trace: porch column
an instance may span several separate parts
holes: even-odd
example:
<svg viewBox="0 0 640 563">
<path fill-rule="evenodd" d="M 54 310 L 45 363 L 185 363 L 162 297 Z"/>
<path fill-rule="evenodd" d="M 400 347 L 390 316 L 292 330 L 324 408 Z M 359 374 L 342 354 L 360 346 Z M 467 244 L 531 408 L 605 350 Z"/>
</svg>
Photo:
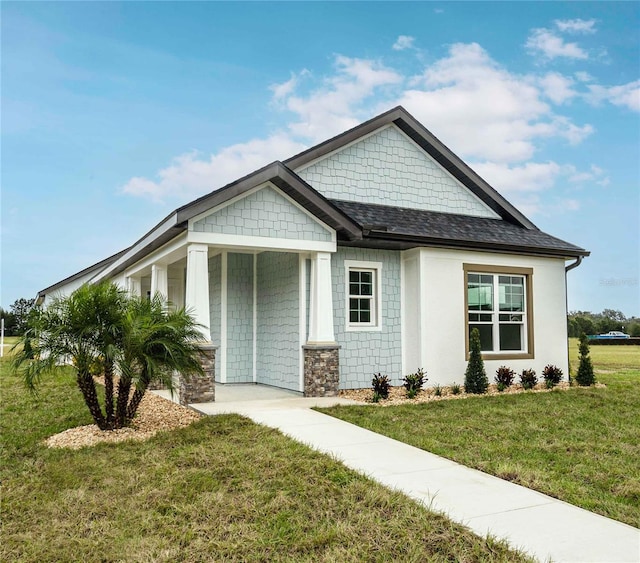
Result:
<svg viewBox="0 0 640 563">
<path fill-rule="evenodd" d="M 185 306 L 194 317 L 196 322 L 201 325 L 200 329 L 203 335 L 204 340 L 209 343 L 211 339 L 210 326 L 209 285 L 208 256 L 208 249 L 207 245 L 197 244 L 190 244 L 187 249 L 186 287 L 185 296 Z"/>
<path fill-rule="evenodd" d="M 305 396 L 334 396 L 338 394 L 339 384 L 339 347 L 335 341 L 333 317 L 331 262 L 331 254 L 326 252 L 319 252 L 312 255 L 310 289 L 310 312 L 308 341 L 303 347 L 303 358 L 304 392 Z"/>
<path fill-rule="evenodd" d="M 168 297 L 168 284 L 167 265 L 157 263 L 152 265 L 151 270 L 151 296 L 153 297 L 157 292 L 161 295 L 164 301 L 167 301 Z"/>
<path fill-rule="evenodd" d="M 141 297 L 141 279 L 138 277 L 130 276 L 126 278 L 127 280 L 127 289 L 131 297 Z"/>
</svg>

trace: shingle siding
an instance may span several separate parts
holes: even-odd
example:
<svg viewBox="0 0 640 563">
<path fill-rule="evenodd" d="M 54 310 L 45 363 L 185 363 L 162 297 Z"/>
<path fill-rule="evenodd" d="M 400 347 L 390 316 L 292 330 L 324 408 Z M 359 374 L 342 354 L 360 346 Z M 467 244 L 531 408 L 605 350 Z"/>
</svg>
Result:
<svg viewBox="0 0 640 563">
<path fill-rule="evenodd" d="M 497 214 L 445 170 L 394 126 L 389 126 L 374 134 L 297 172 L 302 178 L 326 197 L 350 201 L 360 201 L 475 216 L 497 218 Z"/>
<path fill-rule="evenodd" d="M 228 279 L 227 288 L 227 340 L 228 344 L 227 361 L 227 383 L 244 383 L 253 381 L 253 254 L 228 253 L 227 264 Z"/>
<path fill-rule="evenodd" d="M 222 287 L 221 280 L 221 255 L 217 255 L 209 260 L 209 273 L 210 313 L 210 324 L 211 342 L 218 347 L 215 362 L 215 368 L 216 380 L 220 379 L 220 367 L 221 325 L 221 291 Z"/>
<path fill-rule="evenodd" d="M 193 223 L 193 231 L 249 236 L 277 238 L 299 240 L 332 241 L 332 233 L 293 204 L 274 189 L 270 187 L 265 187 Z"/>
</svg>

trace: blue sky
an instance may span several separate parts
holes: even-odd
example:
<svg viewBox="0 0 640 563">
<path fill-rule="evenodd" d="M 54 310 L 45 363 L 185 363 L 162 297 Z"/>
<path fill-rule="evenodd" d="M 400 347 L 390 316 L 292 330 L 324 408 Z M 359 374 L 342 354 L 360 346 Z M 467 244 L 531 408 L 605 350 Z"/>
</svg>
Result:
<svg viewBox="0 0 640 563">
<path fill-rule="evenodd" d="M 640 4 L 608 2 L 304 3 L 2 3 L 2 284 L 0 302 L 5 307 L 130 245 L 174 208 L 274 160 L 283 159 L 400 103 L 545 231 L 591 250 L 592 256 L 569 275 L 569 308 L 595 311 L 610 308 L 640 316 L 639 256 L 640 172 Z"/>
</svg>

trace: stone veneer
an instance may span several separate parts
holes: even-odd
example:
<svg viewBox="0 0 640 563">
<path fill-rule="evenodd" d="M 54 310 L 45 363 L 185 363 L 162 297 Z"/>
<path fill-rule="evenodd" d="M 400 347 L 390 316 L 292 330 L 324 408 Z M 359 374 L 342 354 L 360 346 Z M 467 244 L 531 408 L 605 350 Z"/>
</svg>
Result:
<svg viewBox="0 0 640 563">
<path fill-rule="evenodd" d="M 201 345 L 201 362 L 204 372 L 204 376 L 180 374 L 180 378 L 179 390 L 180 404 L 185 406 L 191 403 L 196 403 L 213 402 L 215 399 L 215 358 L 216 346 L 210 345 Z"/>
<path fill-rule="evenodd" d="M 304 396 L 311 397 L 337 396 L 339 387 L 339 345 L 303 345 L 304 357 Z"/>
</svg>

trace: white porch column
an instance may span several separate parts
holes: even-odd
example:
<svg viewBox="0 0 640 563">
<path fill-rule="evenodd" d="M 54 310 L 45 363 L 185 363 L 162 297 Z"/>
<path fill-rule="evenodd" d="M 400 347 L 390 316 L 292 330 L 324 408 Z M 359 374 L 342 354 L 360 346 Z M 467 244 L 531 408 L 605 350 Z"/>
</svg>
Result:
<svg viewBox="0 0 640 563">
<path fill-rule="evenodd" d="M 331 263 L 331 253 L 325 252 L 318 252 L 312 255 L 310 293 L 310 311 L 308 344 L 335 344 L 333 317 Z"/>
<path fill-rule="evenodd" d="M 160 293 L 165 301 L 168 299 L 168 284 L 167 265 L 157 263 L 152 265 L 151 272 L 151 296 L 153 297 L 156 293 Z"/>
<path fill-rule="evenodd" d="M 127 280 L 127 290 L 132 297 L 141 297 L 141 279 L 138 277 L 130 276 L 126 278 Z"/>
<path fill-rule="evenodd" d="M 196 322 L 202 325 L 200 329 L 206 342 L 210 342 L 211 338 L 210 325 L 209 290 L 208 249 L 207 245 L 199 244 L 189 244 L 187 251 L 186 286 L 185 299 L 185 306 L 194 316 Z"/>
</svg>

